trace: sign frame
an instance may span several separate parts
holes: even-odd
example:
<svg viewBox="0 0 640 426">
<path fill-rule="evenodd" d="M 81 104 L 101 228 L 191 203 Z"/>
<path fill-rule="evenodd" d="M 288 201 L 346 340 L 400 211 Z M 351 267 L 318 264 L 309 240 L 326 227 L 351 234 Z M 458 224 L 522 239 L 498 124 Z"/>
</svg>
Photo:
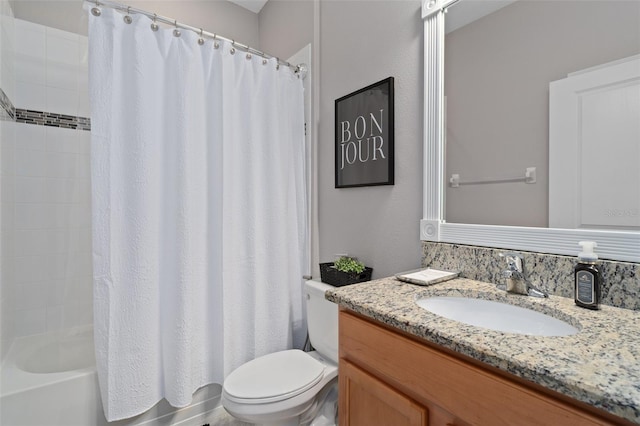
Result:
<svg viewBox="0 0 640 426">
<path fill-rule="evenodd" d="M 387 185 L 394 185 L 394 77 L 389 77 L 335 100 L 335 188 L 342 188 Z M 366 153 L 365 159 L 363 153 L 366 146 Z"/>
</svg>

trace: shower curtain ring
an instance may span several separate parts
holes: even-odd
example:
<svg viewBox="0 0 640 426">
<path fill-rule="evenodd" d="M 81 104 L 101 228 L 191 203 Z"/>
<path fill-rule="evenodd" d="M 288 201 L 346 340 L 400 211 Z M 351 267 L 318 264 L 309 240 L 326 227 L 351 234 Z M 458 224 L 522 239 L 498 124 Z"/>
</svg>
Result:
<svg viewBox="0 0 640 426">
<path fill-rule="evenodd" d="M 101 11 L 99 8 L 100 4 L 98 0 L 95 1 L 96 7 L 93 7 L 91 10 L 92 15 L 96 16 L 97 17 L 101 15 Z"/>
<path fill-rule="evenodd" d="M 199 45 L 203 45 L 205 42 L 204 38 L 203 37 L 203 30 L 204 29 L 200 28 L 200 36 L 197 42 L 198 42 Z"/>
<path fill-rule="evenodd" d="M 217 38 L 217 34 L 214 33 L 213 37 L 214 43 L 213 45 L 215 49 L 218 49 L 220 45 L 219 46 L 219 42 L 215 39 Z"/>
<path fill-rule="evenodd" d="M 231 47 L 230 52 L 232 55 L 235 54 L 236 49 L 235 48 L 235 40 L 232 40 L 232 49 Z"/>
<path fill-rule="evenodd" d="M 130 24 L 132 23 L 132 19 L 130 15 L 130 6 L 128 6 L 127 9 L 127 15 L 125 15 L 123 19 L 126 24 Z"/>
<path fill-rule="evenodd" d="M 178 30 L 177 20 L 174 20 L 174 24 L 175 28 L 173 31 L 173 35 L 176 37 L 180 37 L 181 35 L 181 33 L 179 29 Z"/>
<path fill-rule="evenodd" d="M 151 25 L 151 30 L 155 32 L 158 31 L 159 27 L 156 21 L 157 17 L 157 14 L 154 13 L 154 16 L 153 21 Z"/>
</svg>

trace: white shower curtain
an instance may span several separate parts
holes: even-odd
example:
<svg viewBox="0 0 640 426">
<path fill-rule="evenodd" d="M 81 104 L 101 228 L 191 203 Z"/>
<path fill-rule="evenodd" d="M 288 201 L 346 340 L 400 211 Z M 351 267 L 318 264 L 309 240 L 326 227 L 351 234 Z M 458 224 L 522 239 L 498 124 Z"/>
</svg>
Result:
<svg viewBox="0 0 640 426">
<path fill-rule="evenodd" d="M 89 16 L 90 90 L 91 95 L 94 291 L 94 318 L 97 367 L 105 414 L 109 421 L 141 414 L 165 397 L 175 407 L 189 406 L 194 390 L 209 383 L 221 383 L 230 371 L 252 358 L 275 351 L 302 346 L 305 336 L 301 284 L 307 257 L 305 207 L 303 92 L 301 80 L 287 66 L 277 69 L 274 58 L 263 65 L 262 57 L 250 57 L 222 41 L 217 49 L 210 38 L 200 46 L 198 34 L 185 30 L 176 38 L 171 28 L 151 31 L 151 20 L 143 15 L 131 15 L 133 23 L 125 23 L 122 14 L 104 6 L 101 16 Z"/>
</svg>

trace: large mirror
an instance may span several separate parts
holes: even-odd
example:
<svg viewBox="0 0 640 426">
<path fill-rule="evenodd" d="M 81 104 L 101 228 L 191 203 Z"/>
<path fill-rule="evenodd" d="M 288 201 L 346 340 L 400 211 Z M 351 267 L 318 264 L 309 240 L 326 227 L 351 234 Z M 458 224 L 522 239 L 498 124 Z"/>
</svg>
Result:
<svg viewBox="0 0 640 426">
<path fill-rule="evenodd" d="M 640 90 L 640 1 L 588 0 L 554 1 L 530 0 L 503 1 L 483 0 L 425 0 L 422 7 L 425 26 L 425 212 L 421 227 L 422 240 L 455 242 L 574 255 L 577 240 L 589 238 L 604 246 L 605 258 L 640 262 Z M 444 68 L 428 67 L 432 57 L 443 60 Z M 440 164 L 427 156 L 438 154 Z M 439 123 L 441 128 L 435 132 L 433 123 Z"/>
<path fill-rule="evenodd" d="M 640 1 L 588 0 L 554 1 L 525 0 L 498 2 L 464 0 L 449 6 L 446 16 L 444 93 L 446 113 L 445 218 L 447 222 L 518 226 L 640 230 L 640 59 Z M 562 101 L 556 93 L 562 85 L 581 85 L 576 80 L 585 80 L 585 73 L 591 81 L 579 87 L 575 103 Z M 475 3 L 495 4 L 499 9 L 468 23 L 469 8 L 478 8 Z M 563 192 L 564 200 L 550 200 L 550 195 L 561 190 L 565 180 L 584 182 L 569 193 Z M 571 114 L 579 108 L 579 118 L 574 124 L 576 141 L 570 141 L 571 129 L 557 129 L 559 125 L 569 126 Z M 621 61 L 634 61 L 637 75 L 620 72 Z M 578 204 L 575 221 L 562 219 L 572 204 Z M 560 148 L 571 144 L 576 147 L 566 152 Z M 578 173 L 567 172 L 572 166 Z M 550 171 L 550 163 L 558 168 Z"/>
</svg>

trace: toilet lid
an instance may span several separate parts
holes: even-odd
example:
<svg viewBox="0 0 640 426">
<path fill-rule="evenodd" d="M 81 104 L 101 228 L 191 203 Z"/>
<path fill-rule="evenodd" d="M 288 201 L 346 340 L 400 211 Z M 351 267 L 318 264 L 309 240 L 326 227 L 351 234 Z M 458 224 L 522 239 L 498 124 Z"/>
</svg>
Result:
<svg viewBox="0 0 640 426">
<path fill-rule="evenodd" d="M 293 397 L 308 390 L 321 380 L 324 372 L 324 365 L 301 350 L 288 350 L 262 356 L 243 365 L 231 373 L 224 382 L 224 390 L 227 397 L 233 400 L 240 400 L 244 403 L 254 403 L 275 402 Z"/>
</svg>

